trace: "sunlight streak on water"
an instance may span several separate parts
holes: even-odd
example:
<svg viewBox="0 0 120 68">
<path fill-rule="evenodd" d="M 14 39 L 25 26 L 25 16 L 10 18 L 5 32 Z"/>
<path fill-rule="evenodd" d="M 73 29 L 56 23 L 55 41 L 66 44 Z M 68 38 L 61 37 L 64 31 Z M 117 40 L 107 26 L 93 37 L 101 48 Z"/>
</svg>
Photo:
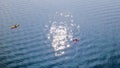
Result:
<svg viewBox="0 0 120 68">
<path fill-rule="evenodd" d="M 64 54 L 64 51 L 60 51 L 58 50 L 62 50 L 70 46 L 65 46 L 70 44 L 67 44 L 67 31 L 65 26 L 59 26 L 55 27 L 57 26 L 52 26 L 50 30 L 50 33 L 55 34 L 53 36 L 52 45 L 54 49 L 57 53 L 54 55 L 58 56 Z M 57 52 L 58 51 L 60 52 Z"/>
<path fill-rule="evenodd" d="M 72 41 L 73 36 L 73 32 L 72 29 L 74 25 L 73 21 L 74 22 L 75 21 L 71 18 L 74 17 L 69 13 L 60 13 L 56 12 L 56 14 L 54 18 L 56 19 L 52 21 L 50 21 L 51 23 L 50 29 L 48 35 L 48 39 L 53 40 L 51 41 L 52 43 L 51 44 L 54 49 L 55 53 L 55 56 L 61 56 L 65 54 L 65 51 L 63 51 L 71 46 L 69 42 Z"/>
</svg>

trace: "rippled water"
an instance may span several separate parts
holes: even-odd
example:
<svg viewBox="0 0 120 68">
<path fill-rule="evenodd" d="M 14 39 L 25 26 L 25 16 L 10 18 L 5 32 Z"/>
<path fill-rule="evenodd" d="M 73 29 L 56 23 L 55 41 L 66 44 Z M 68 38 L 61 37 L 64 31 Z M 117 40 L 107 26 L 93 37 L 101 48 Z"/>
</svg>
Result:
<svg viewBox="0 0 120 68">
<path fill-rule="evenodd" d="M 0 68 L 120 68 L 120 14 L 120 1 L 118 0 L 99 0 L 101 1 L 93 0 L 86 0 L 88 1 L 82 0 L 62 0 L 58 1 L 54 0 L 48 1 L 50 0 L 0 0 Z M 13 29 L 9 27 L 15 24 L 20 24 L 19 28 Z M 72 40 L 75 38 L 79 38 L 79 42 L 75 44 Z"/>
</svg>

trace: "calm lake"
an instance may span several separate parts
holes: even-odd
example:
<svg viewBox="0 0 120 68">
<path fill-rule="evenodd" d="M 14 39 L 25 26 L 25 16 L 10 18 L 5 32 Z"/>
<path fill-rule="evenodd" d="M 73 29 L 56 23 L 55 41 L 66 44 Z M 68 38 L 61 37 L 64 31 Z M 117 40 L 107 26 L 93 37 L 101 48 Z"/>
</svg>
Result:
<svg viewBox="0 0 120 68">
<path fill-rule="evenodd" d="M 120 0 L 0 0 L 0 68 L 120 68 Z M 14 29 L 11 29 L 11 25 L 12 26 L 16 24 L 17 24 L 21 25 Z M 76 43 L 73 41 L 76 37 L 79 41 Z"/>
</svg>

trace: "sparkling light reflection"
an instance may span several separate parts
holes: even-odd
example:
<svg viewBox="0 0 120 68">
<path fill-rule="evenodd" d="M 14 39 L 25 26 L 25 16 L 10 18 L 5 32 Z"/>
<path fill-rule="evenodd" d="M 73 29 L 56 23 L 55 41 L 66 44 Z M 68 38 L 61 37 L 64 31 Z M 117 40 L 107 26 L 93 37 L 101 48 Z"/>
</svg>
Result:
<svg viewBox="0 0 120 68">
<path fill-rule="evenodd" d="M 75 21 L 71 18 L 73 17 L 71 14 L 67 13 L 60 13 L 56 12 L 56 16 L 55 17 L 56 19 L 52 21 L 48 21 L 51 22 L 50 30 L 49 31 L 48 35 L 48 39 L 52 40 L 52 44 L 51 42 L 53 49 L 54 47 L 55 55 L 56 56 L 60 56 L 66 53 L 65 52 L 64 50 L 70 47 L 70 44 L 69 43 L 72 39 L 73 35 L 72 28 L 74 26 L 73 22 Z"/>
</svg>

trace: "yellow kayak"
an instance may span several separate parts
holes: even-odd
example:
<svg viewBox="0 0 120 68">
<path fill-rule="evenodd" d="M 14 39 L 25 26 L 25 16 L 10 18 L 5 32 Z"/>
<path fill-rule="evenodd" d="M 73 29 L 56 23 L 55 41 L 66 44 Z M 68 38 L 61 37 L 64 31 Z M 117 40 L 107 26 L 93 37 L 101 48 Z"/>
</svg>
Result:
<svg viewBox="0 0 120 68">
<path fill-rule="evenodd" d="M 14 24 L 16 25 L 11 26 L 11 29 L 14 29 L 18 27 L 19 26 L 21 25 L 18 24 Z"/>
</svg>

